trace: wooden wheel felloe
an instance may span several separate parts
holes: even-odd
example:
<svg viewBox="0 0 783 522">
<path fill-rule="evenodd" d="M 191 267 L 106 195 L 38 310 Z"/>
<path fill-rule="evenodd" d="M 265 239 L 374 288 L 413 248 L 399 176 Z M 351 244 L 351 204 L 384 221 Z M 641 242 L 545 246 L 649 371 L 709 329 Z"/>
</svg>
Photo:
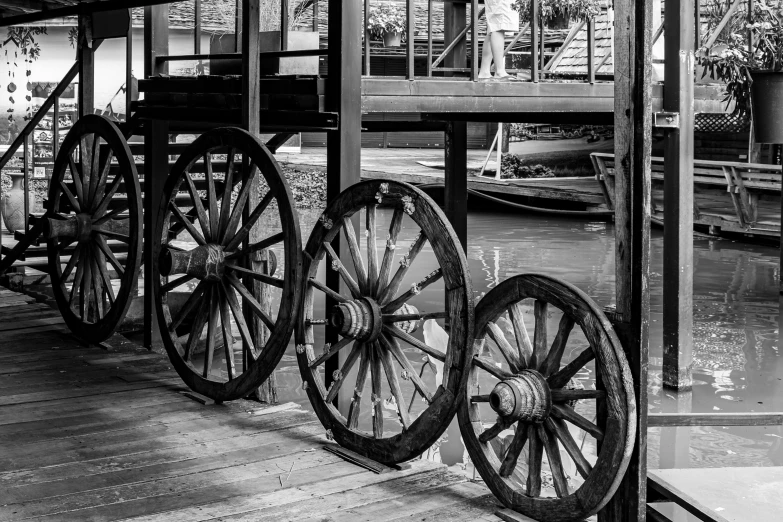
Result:
<svg viewBox="0 0 783 522">
<path fill-rule="evenodd" d="M 381 463 L 394 464 L 418 456 L 438 440 L 455 414 L 466 346 L 471 342 L 473 319 L 471 288 L 466 259 L 456 235 L 437 205 L 421 191 L 406 183 L 371 181 L 356 184 L 342 193 L 330 204 L 315 227 L 305 248 L 303 311 L 297 325 L 297 357 L 305 389 L 318 416 L 330 435 L 341 445 Z M 449 324 L 449 340 L 439 345 L 432 339 L 423 341 L 415 329 L 425 321 L 424 329 L 435 331 L 439 328 L 428 320 Z M 339 277 L 344 290 L 336 293 L 324 284 L 326 270 Z M 324 342 L 327 326 L 340 336 L 331 346 Z M 327 364 L 340 359 L 340 367 L 325 374 Z M 341 259 L 336 250 L 341 241 L 348 247 Z M 356 234 L 354 222 L 361 222 L 364 234 Z M 340 392 L 342 411 L 332 403 Z M 378 249 L 378 230 L 382 230 Z M 356 383 L 353 389 L 344 382 Z"/>
<path fill-rule="evenodd" d="M 113 334 L 129 307 L 141 260 L 140 240 L 142 227 L 141 197 L 137 172 L 126 140 L 113 122 L 96 115 L 88 115 L 79 119 L 65 137 L 56 160 L 49 190 L 48 203 L 49 207 L 44 228 L 47 239 L 49 272 L 56 301 L 66 323 L 75 334 L 91 342 L 101 342 Z"/>
<path fill-rule="evenodd" d="M 217 401 L 231 400 L 245 396 L 269 377 L 281 358 L 292 334 L 295 316 L 300 304 L 301 254 L 301 236 L 290 190 L 277 163 L 263 144 L 248 132 L 234 128 L 221 128 L 198 137 L 183 153 L 174 166 L 166 184 L 155 235 L 159 256 L 153 277 L 156 307 L 163 341 L 174 367 L 190 388 Z"/>
<path fill-rule="evenodd" d="M 620 343 L 607 318 L 588 296 L 572 285 L 545 275 L 525 274 L 506 280 L 489 292 L 476 306 L 476 338 L 473 351 L 467 362 L 467 378 L 458 415 L 463 439 L 475 466 L 490 489 L 508 507 L 543 522 L 581 520 L 597 512 L 614 494 L 627 467 L 633 446 L 636 426 L 635 402 L 630 371 Z M 578 374 L 595 377 L 596 389 L 587 389 L 578 378 Z M 531 337 L 526 324 L 535 323 Z"/>
</svg>

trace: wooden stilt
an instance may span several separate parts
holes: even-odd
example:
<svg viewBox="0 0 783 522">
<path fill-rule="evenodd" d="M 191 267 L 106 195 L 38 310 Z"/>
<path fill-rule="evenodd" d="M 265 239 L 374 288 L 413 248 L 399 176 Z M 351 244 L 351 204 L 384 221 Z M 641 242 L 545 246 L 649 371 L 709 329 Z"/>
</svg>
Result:
<svg viewBox="0 0 783 522">
<path fill-rule="evenodd" d="M 445 212 L 460 241 L 465 249 L 467 248 L 467 122 L 448 122 L 445 134 Z"/>
<path fill-rule="evenodd" d="M 155 119 L 147 123 L 145 135 L 145 175 L 144 227 L 144 345 L 151 349 L 159 335 L 153 299 L 152 264 L 158 261 L 158 253 L 154 248 L 153 232 L 159 213 L 158 204 L 161 198 L 168 168 L 167 146 L 168 140 L 168 121 Z M 169 33 L 168 22 L 169 6 L 165 4 L 145 7 L 144 13 L 145 23 L 144 44 L 145 78 L 169 72 L 166 62 L 158 64 L 156 60 L 157 56 L 168 54 L 168 37 Z"/>
<path fill-rule="evenodd" d="M 693 171 L 694 146 L 693 135 L 694 115 L 693 111 L 694 59 L 694 11 L 693 0 L 683 0 L 673 9 L 666 10 L 666 27 L 671 29 L 667 32 L 665 43 L 665 63 L 664 108 L 666 112 L 679 113 L 679 128 L 666 129 L 664 148 L 665 166 L 664 200 L 664 221 L 667 225 L 664 230 L 663 297 L 663 386 L 686 391 L 692 388 L 693 300 Z"/>
</svg>

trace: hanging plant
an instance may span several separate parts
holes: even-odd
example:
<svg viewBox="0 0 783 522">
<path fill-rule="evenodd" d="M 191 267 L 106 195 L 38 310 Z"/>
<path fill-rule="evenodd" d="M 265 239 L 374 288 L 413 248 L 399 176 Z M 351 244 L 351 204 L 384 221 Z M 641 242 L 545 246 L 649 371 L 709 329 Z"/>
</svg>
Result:
<svg viewBox="0 0 783 522">
<path fill-rule="evenodd" d="M 16 87 L 15 83 L 12 82 L 8 84 L 7 89 L 9 93 L 13 93 L 16 91 Z"/>
<path fill-rule="evenodd" d="M 556 18 L 563 16 L 573 20 L 584 21 L 593 19 L 599 15 L 607 0 L 539 0 L 539 14 L 542 22 L 548 22 Z M 531 10 L 532 0 L 514 0 L 512 5 L 514 9 L 520 13 L 522 22 L 529 22 Z"/>
</svg>

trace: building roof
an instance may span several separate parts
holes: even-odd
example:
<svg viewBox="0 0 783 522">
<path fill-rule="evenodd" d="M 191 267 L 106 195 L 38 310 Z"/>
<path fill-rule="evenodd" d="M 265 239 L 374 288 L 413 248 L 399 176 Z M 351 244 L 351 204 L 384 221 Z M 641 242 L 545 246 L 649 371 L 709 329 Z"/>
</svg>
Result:
<svg viewBox="0 0 783 522">
<path fill-rule="evenodd" d="M 587 41 L 587 31 L 588 27 L 586 22 L 572 25 L 572 40 L 554 59 L 549 67 L 550 71 L 563 74 L 576 75 L 586 75 L 588 62 Z M 603 9 L 600 15 L 596 17 L 595 23 L 594 66 L 602 65 L 594 71 L 598 74 L 612 75 L 614 73 L 613 66 L 613 23 L 609 9 Z"/>
</svg>

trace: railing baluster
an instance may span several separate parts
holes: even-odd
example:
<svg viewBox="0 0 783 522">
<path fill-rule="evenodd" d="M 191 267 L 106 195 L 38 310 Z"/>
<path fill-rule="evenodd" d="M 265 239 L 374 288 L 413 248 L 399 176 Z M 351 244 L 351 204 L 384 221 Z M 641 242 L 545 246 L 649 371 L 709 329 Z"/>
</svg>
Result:
<svg viewBox="0 0 783 522">
<path fill-rule="evenodd" d="M 318 33 L 319 31 L 319 4 L 318 0 L 313 0 L 313 14 L 312 27 L 312 31 Z M 365 21 L 366 23 L 366 18 Z"/>
<path fill-rule="evenodd" d="M 478 45 L 478 23 L 479 15 L 478 0 L 471 0 L 471 63 L 470 72 L 472 81 L 477 81 L 478 79 L 479 60 Z"/>
<path fill-rule="evenodd" d="M 365 0 L 364 4 L 364 74 L 369 77 L 370 73 L 370 41 L 371 37 L 369 29 L 368 22 L 370 6 L 370 0 Z"/>
<path fill-rule="evenodd" d="M 540 50 L 539 54 L 540 60 L 540 73 L 543 78 L 546 64 L 545 49 L 545 24 L 543 19 L 540 24 Z M 540 7 L 539 10 L 540 13 Z"/>
<path fill-rule="evenodd" d="M 415 5 L 414 0 L 406 0 L 406 9 L 407 15 L 406 20 L 407 24 L 406 37 L 406 64 L 407 80 L 413 80 L 415 75 L 414 53 L 415 43 Z"/>
<path fill-rule="evenodd" d="M 201 54 L 202 47 L 201 44 L 202 31 L 201 14 L 201 0 L 195 0 L 194 11 L 194 54 Z M 203 72 L 203 64 L 201 60 L 198 60 L 196 72 L 199 74 Z M 129 105 L 126 109 L 126 120 L 129 116 Z M 132 31 L 131 27 L 130 31 Z"/>
<path fill-rule="evenodd" d="M 283 51 L 288 50 L 288 40 L 289 26 L 288 28 L 289 14 L 288 10 L 289 8 L 289 4 L 288 0 L 280 0 L 281 4 L 280 25 L 281 45 L 279 49 Z"/>
<path fill-rule="evenodd" d="M 28 229 L 29 207 L 29 166 L 30 160 L 29 156 L 30 150 L 30 139 L 31 135 L 27 133 L 24 138 L 23 155 L 24 153 L 23 164 L 23 178 L 24 200 L 24 229 L 26 233 Z"/>
<path fill-rule="evenodd" d="M 432 72 L 433 40 L 432 30 L 433 8 L 433 0 L 428 0 L 428 31 L 427 54 L 427 76 L 430 77 L 432 76 Z"/>
<path fill-rule="evenodd" d="M 130 121 L 132 97 L 132 58 L 133 54 L 132 50 L 133 46 L 133 29 L 132 24 L 129 24 L 128 31 L 126 37 L 126 61 L 125 74 L 126 80 L 125 85 L 126 89 L 125 96 L 125 101 L 126 105 L 125 112 L 125 121 Z M 202 62 L 199 60 L 199 71 L 203 72 Z M 55 105 L 59 108 L 59 96 L 55 101 Z M 131 15 L 129 9 L 129 17 Z"/>
<path fill-rule="evenodd" d="M 539 82 L 538 50 L 539 24 L 539 0 L 534 0 L 531 4 L 531 78 L 533 82 Z"/>
<path fill-rule="evenodd" d="M 55 162 L 59 151 L 59 105 L 60 103 L 59 96 L 56 95 L 53 108 L 53 117 L 52 126 L 53 132 L 52 143 L 53 157 Z M 126 108 L 126 122 L 128 118 L 128 108 Z"/>
<path fill-rule="evenodd" d="M 587 27 L 587 47 L 588 61 L 587 66 L 588 80 L 591 84 L 595 83 L 595 49 L 595 20 L 591 18 L 588 22 Z"/>
</svg>

